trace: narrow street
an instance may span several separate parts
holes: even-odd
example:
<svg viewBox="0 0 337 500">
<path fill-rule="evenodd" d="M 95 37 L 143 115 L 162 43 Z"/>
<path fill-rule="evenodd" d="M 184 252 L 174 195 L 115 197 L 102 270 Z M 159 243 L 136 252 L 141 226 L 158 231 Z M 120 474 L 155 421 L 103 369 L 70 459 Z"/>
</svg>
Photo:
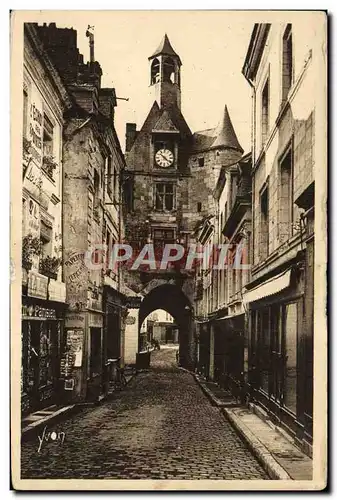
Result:
<svg viewBox="0 0 337 500">
<path fill-rule="evenodd" d="M 175 350 L 168 348 L 152 352 L 151 370 L 138 374 L 122 392 L 117 393 L 108 401 L 95 408 L 88 408 L 49 428 L 47 432 L 65 432 L 65 440 L 44 441 L 38 453 L 39 443 L 38 437 L 22 445 L 22 478 L 147 479 L 269 479 L 264 471 L 219 410 L 211 405 L 191 375 L 178 369 L 175 360 Z"/>
</svg>

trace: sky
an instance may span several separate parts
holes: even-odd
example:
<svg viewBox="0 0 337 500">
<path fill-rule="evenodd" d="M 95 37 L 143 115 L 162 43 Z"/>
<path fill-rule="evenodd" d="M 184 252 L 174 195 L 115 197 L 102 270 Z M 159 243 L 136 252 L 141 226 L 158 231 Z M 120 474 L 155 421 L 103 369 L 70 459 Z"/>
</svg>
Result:
<svg viewBox="0 0 337 500">
<path fill-rule="evenodd" d="M 238 12 L 218 11 L 44 11 L 34 12 L 35 22 L 55 22 L 60 27 L 71 27 L 77 30 L 78 47 L 86 62 L 89 58 L 89 39 L 84 35 L 88 25 L 94 26 L 95 44 L 95 58 L 101 65 L 103 71 L 102 86 L 115 87 L 117 96 L 126 98 L 130 101 L 118 100 L 115 112 L 115 125 L 123 150 L 125 142 L 125 123 L 130 122 L 137 123 L 137 130 L 141 127 L 154 100 L 149 83 L 149 63 L 148 58 L 155 51 L 166 32 L 174 49 L 179 55 L 182 61 L 181 79 L 182 95 L 182 111 L 192 132 L 216 127 L 227 105 L 239 142 L 246 152 L 250 151 L 251 117 L 251 93 L 249 85 L 241 73 L 254 22 L 251 16 L 246 16 Z"/>
</svg>

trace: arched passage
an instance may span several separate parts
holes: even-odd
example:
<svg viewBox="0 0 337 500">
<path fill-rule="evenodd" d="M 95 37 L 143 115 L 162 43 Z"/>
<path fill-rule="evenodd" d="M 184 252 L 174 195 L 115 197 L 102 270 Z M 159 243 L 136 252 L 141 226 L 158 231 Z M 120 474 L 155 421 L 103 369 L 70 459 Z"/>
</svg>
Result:
<svg viewBox="0 0 337 500">
<path fill-rule="evenodd" d="M 154 288 L 146 295 L 141 304 L 139 314 L 139 336 L 140 334 L 140 328 L 143 322 L 150 313 L 158 309 L 163 309 L 173 316 L 179 330 L 179 342 L 180 362 L 181 366 L 191 369 L 194 365 L 193 337 L 192 308 L 190 301 L 181 289 L 177 285 L 169 284 L 163 284 Z"/>
</svg>

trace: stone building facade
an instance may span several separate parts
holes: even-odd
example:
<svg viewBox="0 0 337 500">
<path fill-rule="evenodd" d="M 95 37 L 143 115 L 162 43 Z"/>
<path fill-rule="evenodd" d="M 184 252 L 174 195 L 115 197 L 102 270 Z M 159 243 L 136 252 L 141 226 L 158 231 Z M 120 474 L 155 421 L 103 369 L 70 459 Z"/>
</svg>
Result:
<svg viewBox="0 0 337 500">
<path fill-rule="evenodd" d="M 314 325 L 313 310 L 313 287 L 318 286 L 320 277 L 314 282 L 313 268 L 315 212 L 315 179 L 319 163 L 324 159 L 318 155 L 327 140 L 324 125 L 324 103 L 321 97 L 322 81 L 325 77 L 326 42 L 322 31 L 301 21 L 296 24 L 255 24 L 242 72 L 252 88 L 253 101 L 252 186 L 252 256 L 251 278 L 244 295 L 244 301 L 249 311 L 249 394 L 252 399 L 268 411 L 270 416 L 287 428 L 310 453 L 312 440 L 313 362 Z"/>
<path fill-rule="evenodd" d="M 88 31 L 91 60 L 85 64 L 77 46 L 77 32 L 72 29 L 60 29 L 52 24 L 37 27 L 47 53 L 53 61 L 71 97 L 72 105 L 64 115 L 63 166 L 64 170 L 63 197 L 64 250 L 63 254 L 67 309 L 65 317 L 65 340 L 62 365 L 64 384 L 64 398 L 74 401 L 80 401 L 84 399 L 95 400 L 103 396 L 106 387 L 107 365 L 110 359 L 120 359 L 123 365 L 125 321 L 127 313 L 121 273 L 109 265 L 113 244 L 122 241 L 124 228 L 121 204 L 122 184 L 121 180 L 125 166 L 124 158 L 114 126 L 114 113 L 117 102 L 114 88 L 101 88 L 102 69 L 94 57 L 94 45 L 93 34 Z"/>
<path fill-rule="evenodd" d="M 59 378 L 61 350 L 63 339 L 66 295 L 61 264 L 64 238 L 64 228 L 62 220 L 63 186 L 63 159 L 62 155 L 63 115 L 71 105 L 70 97 L 50 59 L 45 52 L 36 28 L 29 24 L 24 25 L 23 109 L 22 216 L 22 329 L 21 334 L 22 344 L 21 399 L 22 412 L 26 413 L 58 402 L 60 391 Z"/>
</svg>

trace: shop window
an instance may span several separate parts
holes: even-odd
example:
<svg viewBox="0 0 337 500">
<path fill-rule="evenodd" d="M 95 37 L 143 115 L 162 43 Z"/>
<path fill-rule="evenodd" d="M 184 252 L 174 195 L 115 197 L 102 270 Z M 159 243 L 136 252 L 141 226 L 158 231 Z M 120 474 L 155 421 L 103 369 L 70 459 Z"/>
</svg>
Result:
<svg viewBox="0 0 337 500">
<path fill-rule="evenodd" d="M 102 354 L 101 337 L 102 337 L 100 328 L 90 328 L 90 376 L 93 377 L 101 373 Z"/>
<path fill-rule="evenodd" d="M 280 164 L 280 175 L 279 198 L 279 233 L 281 242 L 286 241 L 292 235 L 293 219 L 293 179 L 292 156 L 292 150 L 290 149 L 283 158 Z"/>
<path fill-rule="evenodd" d="M 21 372 L 21 392 L 24 393 L 28 392 L 29 386 L 29 378 L 30 356 L 31 330 L 30 326 L 30 322 L 26 321 L 22 321 L 22 328 L 21 332 L 22 344 Z"/>
<path fill-rule="evenodd" d="M 285 376 L 284 399 L 284 403 L 287 408 L 295 414 L 296 414 L 297 404 L 297 303 L 292 303 L 285 306 L 284 315 L 284 321 L 285 353 L 286 357 Z"/>
<path fill-rule="evenodd" d="M 263 260 L 268 256 L 269 252 L 269 205 L 268 188 L 266 187 L 263 192 L 260 196 L 260 223 L 259 240 L 260 259 Z"/>
<path fill-rule="evenodd" d="M 268 134 L 269 130 L 269 109 L 270 105 L 269 86 L 269 79 L 268 77 L 263 88 L 262 93 L 261 99 L 262 107 L 261 126 L 261 130 L 262 146 L 264 145 L 267 139 Z"/>
<path fill-rule="evenodd" d="M 293 78 L 293 52 L 292 29 L 292 25 L 288 24 L 285 31 L 283 38 L 282 51 L 282 101 L 286 101 L 288 96 L 289 91 L 291 87 Z"/>
<path fill-rule="evenodd" d="M 260 311 L 259 316 L 260 316 L 259 327 L 259 333 L 260 355 L 260 381 L 261 389 L 268 393 L 269 393 L 269 381 L 270 359 L 270 336 L 269 313 L 269 308 Z"/>
<path fill-rule="evenodd" d="M 156 183 L 155 186 L 155 210 L 165 210 L 170 211 L 174 209 L 175 201 L 174 197 L 175 193 L 175 187 L 173 183 Z"/>
<path fill-rule="evenodd" d="M 39 387 L 49 385 L 53 383 L 53 342 L 52 327 L 50 323 L 45 322 L 41 322 L 40 342 L 39 351 Z"/>
</svg>

